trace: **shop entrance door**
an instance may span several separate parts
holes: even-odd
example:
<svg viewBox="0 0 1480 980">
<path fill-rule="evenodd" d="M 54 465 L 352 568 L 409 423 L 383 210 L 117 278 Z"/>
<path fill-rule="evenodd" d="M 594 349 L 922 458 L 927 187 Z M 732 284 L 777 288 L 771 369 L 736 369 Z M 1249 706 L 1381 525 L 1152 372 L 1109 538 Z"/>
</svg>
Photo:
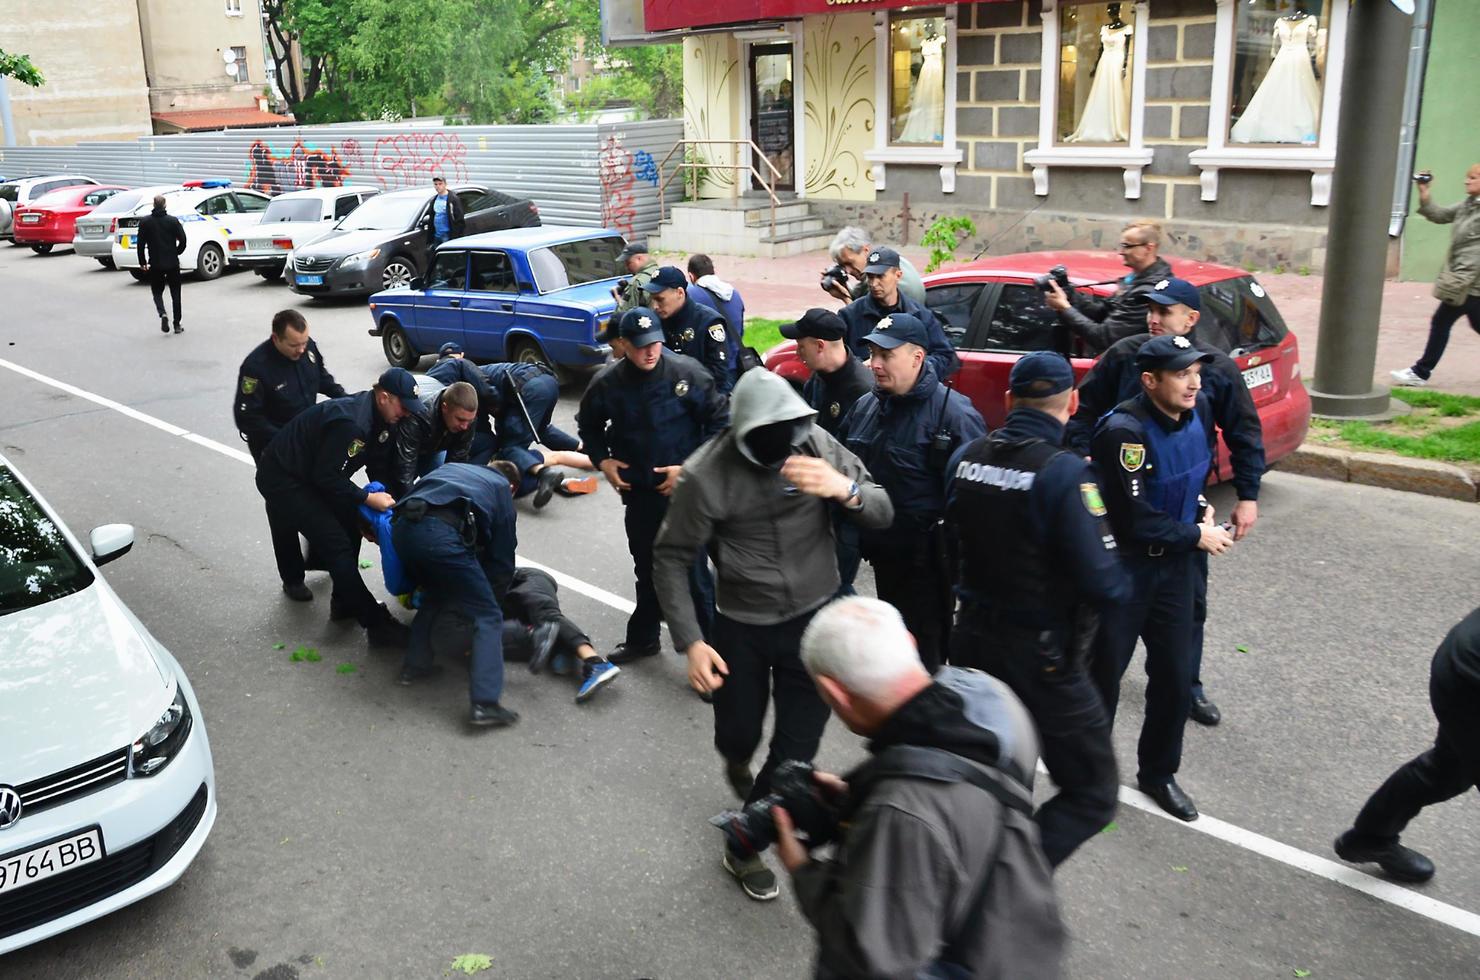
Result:
<svg viewBox="0 0 1480 980">
<path fill-rule="evenodd" d="M 795 191 L 795 171 L 793 79 L 793 50 L 791 44 L 758 44 L 750 46 L 749 69 L 750 132 L 752 140 L 780 174 L 775 185 L 777 190 Z M 758 158 L 753 162 L 757 172 L 770 180 L 773 175 Z M 758 189 L 763 185 L 752 176 L 751 185 Z"/>
</svg>

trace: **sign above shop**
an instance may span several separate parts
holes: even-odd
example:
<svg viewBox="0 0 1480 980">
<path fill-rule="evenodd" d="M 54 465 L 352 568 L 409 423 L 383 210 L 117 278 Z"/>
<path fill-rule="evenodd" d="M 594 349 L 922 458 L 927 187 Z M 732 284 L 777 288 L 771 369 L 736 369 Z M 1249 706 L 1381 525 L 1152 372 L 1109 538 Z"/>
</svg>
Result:
<svg viewBox="0 0 1480 980">
<path fill-rule="evenodd" d="M 716 4 L 711 0 L 642 0 L 646 31 L 653 32 L 727 24 L 739 25 L 800 18 L 805 16 L 852 11 L 865 11 L 930 6 L 917 0 L 733 0 L 726 4 Z M 1018 0 L 977 0 L 977 2 L 1018 2 Z"/>
</svg>

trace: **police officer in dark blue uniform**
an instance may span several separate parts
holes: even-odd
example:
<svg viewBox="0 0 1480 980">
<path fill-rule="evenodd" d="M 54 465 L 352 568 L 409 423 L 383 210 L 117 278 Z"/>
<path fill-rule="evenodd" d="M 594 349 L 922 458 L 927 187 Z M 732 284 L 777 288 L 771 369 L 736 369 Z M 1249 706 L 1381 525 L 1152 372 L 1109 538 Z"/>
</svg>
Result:
<svg viewBox="0 0 1480 980">
<path fill-rule="evenodd" d="M 426 474 L 394 509 L 391 541 L 408 575 L 422 588 L 422 604 L 411 627 L 411 637 L 399 680 L 405 685 L 432 673 L 432 624 L 446 607 L 457 609 L 473 621 L 470 667 L 470 723 L 479 726 L 506 726 L 517 720 L 518 714 L 500 705 L 504 681 L 501 604 L 514 577 L 516 538 L 511 483 L 490 467 L 464 463 L 447 463 Z"/>
<path fill-rule="evenodd" d="M 736 366 L 729 355 L 729 343 L 725 319 L 720 313 L 689 298 L 687 294 L 688 282 L 682 271 L 671 265 L 659 269 L 643 287 L 648 296 L 652 309 L 661 320 L 666 344 L 670 349 L 700 362 L 709 372 L 719 393 L 727 395 L 734 385 Z"/>
<path fill-rule="evenodd" d="M 553 373 L 545 365 L 523 362 L 497 362 L 480 368 L 496 400 L 495 419 L 496 455 L 515 464 L 523 475 L 518 496 L 532 494 L 535 509 L 543 508 L 563 483 L 563 471 L 546 464 L 544 457 L 531 447 L 537 442 L 555 451 L 574 452 L 582 447 L 579 439 L 552 424 L 553 412 L 559 400 L 559 384 Z"/>
<path fill-rule="evenodd" d="M 1196 805 L 1176 782 L 1190 697 L 1193 656 L 1194 550 L 1221 555 L 1233 545 L 1232 536 L 1222 526 L 1198 522 L 1200 493 L 1212 464 L 1210 406 L 1201 389 L 1200 371 L 1212 359 L 1184 337 L 1162 336 L 1149 340 L 1135 356 L 1143 391 L 1102 418 L 1092 440 L 1092 455 L 1100 475 L 1110 522 L 1132 582 L 1131 599 L 1104 610 L 1094 646 L 1092 672 L 1112 719 L 1118 702 L 1121 677 L 1130 663 L 1138 637 L 1145 641 L 1147 675 L 1145 717 L 1138 747 L 1138 785 L 1166 811 L 1183 820 L 1197 819 Z"/>
<path fill-rule="evenodd" d="M 280 576 L 295 562 L 302 566 L 295 535 L 302 533 L 327 569 L 333 582 L 330 619 L 353 617 L 365 628 L 372 645 L 404 645 L 408 630 L 374 600 L 361 578 L 358 560 L 360 536 L 357 509 L 362 503 L 382 512 L 393 506 L 396 499 L 384 492 L 369 493 L 350 478 L 363 466 L 376 465 L 386 452 L 394 426 L 406 415 L 420 409 L 414 378 L 402 368 L 389 368 L 370 391 L 317 404 L 295 417 L 272 438 L 260 461 L 255 482 L 264 499 L 274 541 L 291 539 L 293 556 L 277 555 Z"/>
<path fill-rule="evenodd" d="M 856 401 L 840 431 L 840 438 L 888 493 L 894 507 L 894 522 L 885 530 L 861 529 L 861 552 L 874 568 L 877 596 L 895 606 L 916 639 L 922 662 L 932 673 L 945 661 L 953 608 L 953 561 L 943 522 L 948 462 L 958 448 L 987 433 L 985 422 L 966 397 L 942 385 L 926 353 L 931 334 L 920 319 L 906 312 L 883 317 L 866 337 L 876 388 Z"/>
<path fill-rule="evenodd" d="M 496 440 L 491 419 L 498 411 L 498 397 L 489 386 L 487 379 L 478 365 L 465 358 L 462 344 L 450 341 L 442 344 L 438 350 L 438 360 L 426 371 L 427 375 L 447 387 L 461 380 L 473 386 L 478 395 L 480 407 L 473 428 L 472 442 L 467 461 L 483 465 L 494 456 Z"/>
<path fill-rule="evenodd" d="M 951 638 L 951 664 L 984 670 L 1004 681 L 1023 700 L 1039 731 L 1042 759 L 1060 791 L 1036 813 L 1045 857 L 1055 867 L 1114 818 L 1118 787 L 1110 718 L 1087 669 L 1098 609 L 1129 599 L 1130 582 L 1119 560 L 1098 486 L 1088 462 L 1062 447 L 1064 426 L 1076 405 L 1073 370 L 1067 359 L 1054 352 L 1034 352 L 1019 359 L 1010 372 L 1009 413 L 1002 428 L 965 446 L 953 459 L 947 497 L 947 525 L 960 548 L 959 612 Z"/>
<path fill-rule="evenodd" d="M 1087 456 L 1094 423 L 1116 404 L 1140 392 L 1140 373 L 1133 362 L 1136 354 L 1152 336 L 1186 336 L 1200 352 L 1213 355 L 1200 376 L 1214 420 L 1229 451 L 1238 501 L 1230 515 L 1235 541 L 1242 539 L 1258 519 L 1257 499 L 1266 463 L 1259 415 L 1239 367 L 1229 355 L 1197 338 L 1195 327 L 1201 314 L 1198 289 L 1186 280 L 1172 277 L 1159 280 L 1146 295 L 1148 332 L 1117 341 L 1099 359 L 1080 383 L 1080 406 L 1069 426 L 1069 437 L 1074 450 Z M 1204 725 L 1216 725 L 1222 717 L 1216 705 L 1206 697 L 1200 674 L 1207 601 L 1207 553 L 1198 550 L 1194 555 L 1197 574 L 1194 598 L 1194 662 L 1190 718 Z"/>
<path fill-rule="evenodd" d="M 870 355 L 866 337 L 881 319 L 894 314 L 904 313 L 914 317 L 924 326 L 927 340 L 923 345 L 938 380 L 944 382 L 960 369 L 959 358 L 937 319 L 929 308 L 904 295 L 899 288 L 902 276 L 900 255 L 894 250 L 883 246 L 869 251 L 864 277 L 867 293 L 843 308 L 839 313 L 847 326 L 846 344 L 855 357 L 866 361 Z"/>
<path fill-rule="evenodd" d="M 579 435 L 589 457 L 620 495 L 624 506 L 624 521 L 636 579 L 636 608 L 627 621 L 626 638 L 607 659 L 620 664 L 658 653 L 661 612 L 653 585 L 653 545 L 686 456 L 728 425 L 727 399 L 716 391 L 710 372 L 692 358 L 665 349 L 663 330 L 654 311 L 638 308 L 623 313 L 618 328 L 624 342 L 625 356 L 599 370 L 584 395 L 576 418 Z M 714 587 L 704 554 L 696 555 L 690 590 L 703 633 L 707 641 L 714 614 Z"/>
</svg>

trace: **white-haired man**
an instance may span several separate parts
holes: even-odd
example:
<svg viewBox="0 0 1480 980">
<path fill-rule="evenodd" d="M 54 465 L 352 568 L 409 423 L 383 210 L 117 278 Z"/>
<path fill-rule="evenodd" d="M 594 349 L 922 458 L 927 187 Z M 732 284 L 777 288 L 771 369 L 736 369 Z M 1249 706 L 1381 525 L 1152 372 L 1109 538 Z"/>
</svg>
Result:
<svg viewBox="0 0 1480 980">
<path fill-rule="evenodd" d="M 838 232 L 829 247 L 831 258 L 856 281 L 851 287 L 840 281 L 830 278 L 823 279 L 824 289 L 845 303 L 861 298 L 869 292 L 865 272 L 869 253 L 874 250 L 870 234 L 862 227 L 846 226 Z M 899 291 L 916 303 L 925 305 L 925 290 L 919 273 L 911 262 L 901 257 Z"/>
<path fill-rule="evenodd" d="M 985 673 L 946 667 L 933 677 L 925 671 L 902 619 L 892 606 L 875 599 L 850 596 L 818 611 L 802 637 L 802 660 L 825 702 L 852 731 L 869 739 L 870 760 L 843 779 L 816 773 L 818 795 L 836 800 L 842 832 L 832 859 L 810 860 L 784 807 L 774 809 L 780 859 L 792 876 L 801 909 L 819 935 L 815 977 L 968 977 L 1024 980 L 1059 977 L 1065 937 L 1047 865 L 1031 815 L 1031 786 L 1038 749 L 1028 712 L 1005 685 Z"/>
</svg>

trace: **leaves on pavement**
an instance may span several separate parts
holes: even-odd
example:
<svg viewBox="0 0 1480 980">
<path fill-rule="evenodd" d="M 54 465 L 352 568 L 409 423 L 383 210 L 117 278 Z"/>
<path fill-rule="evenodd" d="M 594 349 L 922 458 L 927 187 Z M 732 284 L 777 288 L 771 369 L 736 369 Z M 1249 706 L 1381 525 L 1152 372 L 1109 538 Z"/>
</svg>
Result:
<svg viewBox="0 0 1480 980">
<path fill-rule="evenodd" d="M 290 654 L 290 661 L 295 662 L 317 662 L 321 661 L 322 657 L 315 648 L 301 645 Z"/>
<path fill-rule="evenodd" d="M 450 968 L 451 971 L 458 971 L 470 976 L 479 972 L 490 969 L 492 965 L 492 958 L 484 954 L 464 954 L 453 958 Z"/>
<path fill-rule="evenodd" d="M 337 665 L 336 672 L 340 674 L 348 674 L 356 672 L 357 668 L 353 663 L 344 662 Z"/>
</svg>

